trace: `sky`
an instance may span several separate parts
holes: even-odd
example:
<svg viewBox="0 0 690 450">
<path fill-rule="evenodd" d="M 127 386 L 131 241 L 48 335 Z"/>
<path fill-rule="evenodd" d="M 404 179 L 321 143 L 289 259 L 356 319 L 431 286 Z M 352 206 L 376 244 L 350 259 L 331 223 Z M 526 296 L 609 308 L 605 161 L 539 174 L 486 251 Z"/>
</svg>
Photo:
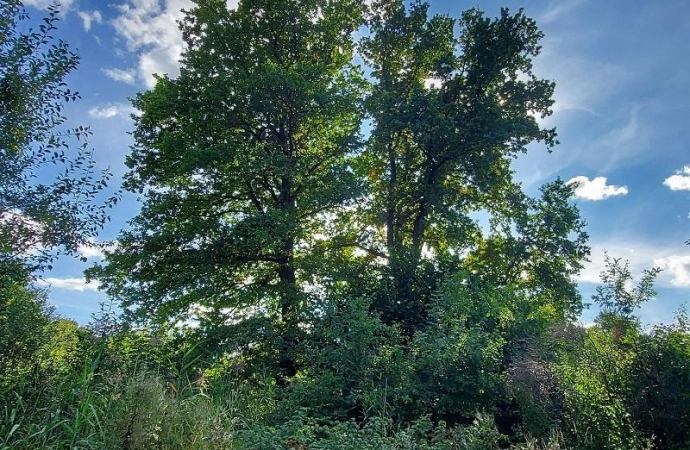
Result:
<svg viewBox="0 0 690 450">
<path fill-rule="evenodd" d="M 493 0 L 468 2 L 444 0 L 429 0 L 432 11 L 458 17 L 463 10 L 476 7 L 492 17 L 499 15 L 501 7 L 524 8 L 545 34 L 541 55 L 534 60 L 536 74 L 556 82 L 554 114 L 543 121 L 544 125 L 557 127 L 560 143 L 550 155 L 543 146 L 536 145 L 514 163 L 515 175 L 527 193 L 537 196 L 539 186 L 558 177 L 579 182 L 575 200 L 588 224 L 592 254 L 577 282 L 586 302 L 595 290 L 606 250 L 610 256 L 630 261 L 632 272 L 638 276 L 643 269 L 657 266 L 663 269 L 657 284 L 658 298 L 644 305 L 639 314 L 644 323 L 671 322 L 675 313 L 690 297 L 690 246 L 684 244 L 690 237 L 690 143 L 686 136 L 690 114 L 690 6 L 686 0 L 605 0 Z M 63 0 L 58 34 L 82 55 L 81 67 L 66 80 L 82 94 L 82 99 L 65 110 L 70 125 L 88 125 L 93 133 L 90 142 L 100 167 L 110 167 L 115 176 L 113 186 L 118 186 L 126 169 L 124 163 L 131 144 L 132 112 L 128 99 L 155 84 L 154 73 L 176 75 L 182 42 L 176 23 L 191 0 Z M 85 323 L 107 298 L 94 284 L 84 284 L 83 270 L 100 260 L 99 252 L 85 247 L 83 254 L 89 261 L 61 258 L 52 272 L 44 274 L 44 284 L 50 284 L 49 298 L 59 314 Z M 111 241 L 140 208 L 136 197 L 127 194 L 111 213 L 112 219 L 98 239 Z M 33 21 L 39 20 L 50 0 L 24 0 Z M 591 323 L 597 312 L 591 308 L 580 318 L 583 323 Z"/>
</svg>

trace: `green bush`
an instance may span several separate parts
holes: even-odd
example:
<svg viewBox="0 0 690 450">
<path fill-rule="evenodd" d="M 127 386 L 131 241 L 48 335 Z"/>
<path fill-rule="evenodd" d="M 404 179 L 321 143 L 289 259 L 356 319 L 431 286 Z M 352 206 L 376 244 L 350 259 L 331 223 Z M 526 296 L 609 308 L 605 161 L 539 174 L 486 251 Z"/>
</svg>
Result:
<svg viewBox="0 0 690 450">
<path fill-rule="evenodd" d="M 405 428 L 396 428 L 391 420 L 380 418 L 373 418 L 362 425 L 350 421 L 324 424 L 314 418 L 300 417 L 275 427 L 259 426 L 237 432 L 237 443 L 242 450 L 300 449 L 321 450 L 354 450 L 367 449 L 390 450 L 497 450 L 504 447 L 505 437 L 498 432 L 489 416 L 481 415 L 471 425 L 450 429 L 442 423 L 434 427 L 429 417 L 417 419 Z"/>
<path fill-rule="evenodd" d="M 370 312 L 370 303 L 362 298 L 348 301 L 334 301 L 323 306 L 323 315 L 314 318 L 309 343 L 304 345 L 305 362 L 301 372 L 295 377 L 280 407 L 284 418 L 291 418 L 293 409 L 305 410 L 313 417 L 344 420 L 354 418 L 361 420 L 372 416 L 387 415 L 387 406 L 391 400 L 386 396 L 402 383 L 406 372 L 399 366 L 401 360 L 399 346 L 401 337 L 398 328 L 382 324 L 377 315 Z"/>
<path fill-rule="evenodd" d="M 658 448 L 673 449 L 690 449 L 690 427 L 680 424 L 690 424 L 690 329 L 682 314 L 674 325 L 668 326 L 659 326 L 654 328 L 649 335 L 643 337 L 631 363 L 631 394 L 628 400 L 633 417 L 648 436 L 653 436 Z"/>
<path fill-rule="evenodd" d="M 563 356 L 556 369 L 565 400 L 565 407 L 563 411 L 563 425 L 568 441 L 577 445 L 582 449 L 616 450 L 621 449 L 645 449 L 650 447 L 649 438 L 640 431 L 630 408 L 629 400 L 632 394 L 632 389 L 630 385 L 635 344 L 639 337 L 636 330 L 628 330 L 627 334 L 621 337 L 610 331 L 604 330 L 597 326 L 589 329 L 581 345 L 571 354 Z"/>
<path fill-rule="evenodd" d="M 39 362 L 38 354 L 42 347 L 50 342 L 50 335 L 45 331 L 53 319 L 52 311 L 47 304 L 45 291 L 31 288 L 29 275 L 20 264 L 11 263 L 2 261 L 0 267 L 0 403 L 14 384 L 25 378 L 28 374 L 37 369 Z"/>
</svg>

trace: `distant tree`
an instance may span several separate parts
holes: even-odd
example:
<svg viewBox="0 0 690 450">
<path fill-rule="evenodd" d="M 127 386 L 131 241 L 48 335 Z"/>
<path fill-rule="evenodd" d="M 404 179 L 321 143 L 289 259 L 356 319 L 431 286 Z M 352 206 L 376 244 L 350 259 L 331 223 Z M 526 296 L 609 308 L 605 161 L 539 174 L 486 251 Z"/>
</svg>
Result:
<svg viewBox="0 0 690 450">
<path fill-rule="evenodd" d="M 4 261 L 20 259 L 31 270 L 46 268 L 58 253 L 76 254 L 78 247 L 93 238 L 108 219 L 107 208 L 117 201 L 117 195 L 99 203 L 97 196 L 103 192 L 111 175 L 106 171 L 97 174 L 92 152 L 85 141 L 90 132 L 84 127 L 64 128 L 66 119 L 63 113 L 65 103 L 77 100 L 80 96 L 65 83 L 65 77 L 77 67 L 80 57 L 71 50 L 65 42 L 54 38 L 59 12 L 57 6 L 50 7 L 46 16 L 35 29 L 27 25 L 28 16 L 19 0 L 5 0 L 0 5 L 0 174 L 0 258 Z M 58 173 L 52 180 L 46 178 L 52 172 Z M 72 154 L 69 147 L 76 148 Z"/>
<path fill-rule="evenodd" d="M 657 276 L 661 272 L 660 268 L 645 269 L 637 285 L 634 284 L 633 277 L 629 267 L 629 261 L 624 261 L 620 258 L 611 258 L 606 252 L 605 257 L 605 266 L 600 275 L 602 284 L 597 287 L 592 299 L 600 308 L 600 312 L 597 321 L 602 327 L 615 329 L 617 334 L 623 333 L 623 328 L 635 323 L 636 318 L 633 314 L 642 304 L 653 299 L 657 294 L 654 286 Z"/>
<path fill-rule="evenodd" d="M 68 373 L 78 367 L 78 363 L 82 362 L 85 351 L 91 343 L 91 336 L 86 329 L 82 328 L 73 320 L 62 318 L 58 318 L 52 321 L 45 331 L 50 338 L 41 350 L 39 354 L 40 363 L 46 371 L 58 376 Z"/>
</svg>

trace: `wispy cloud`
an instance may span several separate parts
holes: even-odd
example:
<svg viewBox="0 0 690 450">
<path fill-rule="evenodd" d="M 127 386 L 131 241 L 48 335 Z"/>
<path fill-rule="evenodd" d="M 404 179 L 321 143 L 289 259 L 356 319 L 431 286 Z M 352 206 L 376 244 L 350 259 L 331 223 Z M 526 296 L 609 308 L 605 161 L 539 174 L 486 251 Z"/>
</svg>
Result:
<svg viewBox="0 0 690 450">
<path fill-rule="evenodd" d="M 547 122 L 562 125 L 564 119 L 556 116 L 567 112 L 598 116 L 607 105 L 610 97 L 624 90 L 637 74 L 629 70 L 618 60 L 604 60 L 591 57 L 586 51 L 584 42 L 599 41 L 604 38 L 600 30 L 581 26 L 573 27 L 566 27 L 553 25 L 546 27 L 547 37 L 541 41 L 542 49 L 541 53 L 534 61 L 534 70 L 537 75 L 556 81 L 553 110 L 555 114 L 546 119 Z M 567 7 L 573 8 L 583 1 L 559 1 L 553 3 L 554 7 L 549 10 L 564 13 Z M 539 24 L 543 23 L 543 19 L 537 19 Z M 553 11 L 549 17 L 556 17 Z M 573 44 L 583 41 L 582 45 Z"/>
<path fill-rule="evenodd" d="M 104 106 L 91 108 L 88 112 L 91 117 L 95 119 L 108 119 L 116 117 L 129 118 L 131 114 L 134 114 L 138 111 L 130 105 L 119 103 L 111 103 Z"/>
<path fill-rule="evenodd" d="M 600 284 L 600 274 L 605 268 L 605 252 L 612 258 L 620 258 L 629 261 L 629 267 L 633 275 L 640 275 L 643 270 L 658 267 L 663 270 L 658 279 L 657 286 L 663 288 L 684 289 L 690 287 L 690 248 L 681 245 L 672 247 L 656 245 L 648 243 L 628 237 L 621 237 L 621 240 L 611 240 L 591 244 L 591 250 L 590 261 L 584 265 L 584 270 L 575 278 L 579 283 Z"/>
<path fill-rule="evenodd" d="M 690 165 L 685 166 L 675 174 L 665 179 L 664 184 L 668 187 L 673 191 L 690 190 Z"/>
<path fill-rule="evenodd" d="M 531 185 L 552 178 L 562 170 L 574 165 L 581 166 L 604 173 L 638 162 L 640 158 L 644 158 L 647 153 L 653 132 L 640 124 L 645 120 L 644 111 L 639 105 L 625 106 L 616 114 L 618 123 L 600 135 L 588 136 L 586 140 L 578 136 L 571 136 L 568 142 L 563 144 L 556 149 L 553 154 L 547 157 L 537 151 L 529 152 L 525 156 L 520 156 L 515 164 L 517 179 L 527 185 Z"/>
<path fill-rule="evenodd" d="M 540 125 L 547 127 L 557 126 L 562 144 L 552 155 L 546 157 L 539 151 L 532 151 L 520 157 L 515 165 L 518 179 L 526 185 L 540 184 L 544 181 L 552 178 L 563 169 L 576 165 L 605 173 L 622 163 L 632 163 L 635 156 L 639 156 L 648 145 L 652 131 L 644 127 L 646 109 L 640 104 L 621 104 L 614 99 L 635 81 L 636 74 L 617 63 L 589 58 L 581 51 L 574 52 L 571 43 L 581 40 L 597 40 L 597 31 L 579 29 L 575 33 L 554 28 L 543 42 L 543 52 L 534 62 L 535 72 L 538 76 L 557 81 L 554 96 L 553 115 L 537 119 Z M 607 127 L 592 128 L 590 133 L 568 133 L 584 123 L 590 123 L 593 119 L 599 122 L 605 122 Z"/>
<path fill-rule="evenodd" d="M 83 26 L 86 32 L 89 32 L 93 23 L 98 23 L 98 24 L 102 23 L 103 19 L 102 15 L 101 15 L 100 11 L 94 10 L 96 11 L 78 11 L 77 14 L 81 18 Z"/>
<path fill-rule="evenodd" d="M 623 196 L 628 194 L 628 187 L 622 186 L 608 185 L 606 177 L 596 177 L 591 180 L 585 176 L 578 176 L 568 180 L 567 184 L 575 187 L 574 194 L 576 198 L 585 200 L 598 201 L 617 196 Z"/>
<path fill-rule="evenodd" d="M 98 287 L 96 283 L 88 283 L 87 285 L 85 278 L 63 278 L 49 277 L 38 281 L 37 284 L 51 288 L 82 292 L 87 291 L 97 291 Z"/>
<path fill-rule="evenodd" d="M 56 5 L 56 3 L 60 5 L 60 10 L 62 15 L 66 14 L 70 10 L 72 6 L 75 2 L 75 0 L 64 0 L 57 2 L 54 0 L 24 0 L 23 3 L 26 6 L 30 6 L 39 9 L 46 9 L 50 6 Z"/>
<path fill-rule="evenodd" d="M 629 110 L 627 122 L 622 126 L 614 128 L 595 142 L 589 149 L 588 157 L 594 166 L 603 167 L 603 171 L 608 171 L 627 161 L 631 161 L 648 147 L 650 140 L 649 131 L 640 125 L 640 115 L 641 107 L 638 105 L 633 105 Z"/>
<path fill-rule="evenodd" d="M 136 74 L 135 69 L 103 68 L 105 69 L 101 69 L 108 77 L 116 81 L 123 82 L 127 84 L 134 85 L 135 83 L 135 78 Z"/>
<path fill-rule="evenodd" d="M 539 17 L 539 23 L 546 23 L 555 21 L 559 19 L 564 15 L 572 12 L 572 11 L 586 2 L 586 0 L 558 0 L 549 2 L 547 8 Z"/>
</svg>

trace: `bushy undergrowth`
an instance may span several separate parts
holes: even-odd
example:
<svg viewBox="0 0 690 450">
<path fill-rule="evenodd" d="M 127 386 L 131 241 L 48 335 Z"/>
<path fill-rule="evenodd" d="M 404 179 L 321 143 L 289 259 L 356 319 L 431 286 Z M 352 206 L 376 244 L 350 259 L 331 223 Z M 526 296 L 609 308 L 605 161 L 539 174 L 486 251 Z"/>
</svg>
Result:
<svg viewBox="0 0 690 450">
<path fill-rule="evenodd" d="M 353 302 L 349 310 L 343 310 L 312 331 L 324 341 L 341 327 L 360 325 L 354 332 L 312 351 L 312 359 L 288 386 L 278 387 L 271 376 L 258 383 L 245 381 L 228 356 L 205 359 L 194 356 L 193 346 L 180 346 L 181 341 L 169 333 L 122 330 L 111 336 L 96 336 L 81 329 L 71 329 L 77 342 L 69 359 L 60 359 L 66 352 L 37 350 L 35 355 L 53 355 L 54 363 L 38 365 L 19 382 L 3 380 L 0 422 L 0 449 L 268 449 L 329 450 L 370 449 L 395 450 L 507 449 L 522 450 L 687 448 L 686 429 L 667 425 L 666 418 L 687 419 L 688 333 L 681 316 L 676 324 L 643 333 L 635 323 L 619 335 L 603 326 L 554 328 L 542 344 L 535 343 L 520 359 L 513 355 L 504 370 L 500 364 L 463 369 L 482 360 L 465 360 L 465 341 L 458 325 L 451 328 L 461 335 L 447 333 L 423 344 L 426 353 L 401 351 L 398 340 L 404 337 L 366 313 L 366 302 Z M 484 376 L 496 384 L 491 398 L 474 399 L 475 413 L 469 416 L 466 402 L 455 403 L 448 398 L 481 385 Z M 437 389 L 437 400 L 430 398 L 439 384 L 424 374 L 445 378 L 444 371 L 466 381 Z M 419 362 L 436 358 L 437 366 Z M 430 329 L 422 339 L 432 339 L 434 332 Z M 513 414 L 509 428 L 504 416 Z"/>
<path fill-rule="evenodd" d="M 41 379 L 37 378 L 13 388 L 3 403 L 3 414 L 0 426 L 0 449 L 70 448 L 97 449 L 209 449 L 232 448 L 233 433 L 239 421 L 233 397 L 216 396 L 212 399 L 191 384 L 177 393 L 159 374 L 151 372 L 102 372 L 97 369 L 100 364 L 97 357 L 85 372 L 66 374 L 62 383 L 41 387 Z"/>
<path fill-rule="evenodd" d="M 682 311 L 673 324 L 645 330 L 631 313 L 605 311 L 590 329 L 550 319 L 548 311 L 518 291 L 497 287 L 464 273 L 447 283 L 431 301 L 425 327 L 411 335 L 396 323 L 385 324 L 366 298 L 327 297 L 305 324 L 304 335 L 293 350 L 299 371 L 287 380 L 281 372 L 279 362 L 259 340 L 250 346 L 219 330 L 212 336 L 181 327 L 136 328 L 106 313 L 86 328 L 55 316 L 46 305 L 43 294 L 20 281 L 5 286 L 3 307 L 0 311 L 0 356 L 4 364 L 0 379 L 0 450 L 66 449 L 144 450 L 153 449 L 335 450 L 366 449 L 397 450 L 617 450 L 686 449 L 690 444 L 690 337 L 690 322 Z"/>
<path fill-rule="evenodd" d="M 338 333 L 336 322 L 344 326 L 359 326 L 357 333 L 347 334 L 349 340 L 332 340 L 336 344 L 312 351 L 315 358 L 289 387 L 278 388 L 270 377 L 260 384 L 245 383 L 224 358 L 202 363 L 192 350 L 170 334 L 119 329 L 103 323 L 90 327 L 91 332 L 75 327 L 60 331 L 65 349 L 49 339 L 30 357 L 52 359 L 51 364 L 38 364 L 33 372 L 25 372 L 21 380 L 4 379 L 1 387 L 0 449 L 189 449 L 358 449 L 367 448 L 399 450 L 495 449 L 511 447 L 517 449 L 560 448 L 560 438 L 541 443 L 528 439 L 510 443 L 510 437 L 498 431 L 491 412 L 478 412 L 468 423 L 451 425 L 429 415 L 414 416 L 409 408 L 407 416 L 394 408 L 403 409 L 421 389 L 400 384 L 415 382 L 414 361 L 420 358 L 418 353 L 405 355 L 396 345 L 399 334 L 366 313 L 366 302 L 353 302 L 351 308 L 324 322 L 314 333 Z M 56 318 L 47 317 L 46 338 L 54 337 Z M 95 335 L 94 330 L 117 329 L 112 335 Z M 380 383 L 386 376 L 391 386 Z"/>
<path fill-rule="evenodd" d="M 322 418 L 306 416 L 298 410 L 293 419 L 274 425 L 247 421 L 238 413 L 242 406 L 237 404 L 238 397 L 210 397 L 190 388 L 181 394 L 172 393 L 157 375 L 140 373 L 134 374 L 127 380 L 103 380 L 90 386 L 84 386 L 71 397 L 53 398 L 51 407 L 36 407 L 18 391 L 4 406 L 5 413 L 0 424 L 0 449 L 124 449 L 129 450 L 172 449 L 294 449 L 351 450 L 368 448 L 386 450 L 440 450 L 463 449 L 485 450 L 507 448 L 508 438 L 497 431 L 490 415 L 481 415 L 471 424 L 450 429 L 442 423 L 433 424 L 429 418 L 421 418 L 402 428 L 389 419 L 375 417 L 358 424 L 353 420 L 338 422 L 324 422 Z M 557 436 L 546 443 L 532 439 L 509 447 L 518 450 L 565 448 Z"/>
</svg>

